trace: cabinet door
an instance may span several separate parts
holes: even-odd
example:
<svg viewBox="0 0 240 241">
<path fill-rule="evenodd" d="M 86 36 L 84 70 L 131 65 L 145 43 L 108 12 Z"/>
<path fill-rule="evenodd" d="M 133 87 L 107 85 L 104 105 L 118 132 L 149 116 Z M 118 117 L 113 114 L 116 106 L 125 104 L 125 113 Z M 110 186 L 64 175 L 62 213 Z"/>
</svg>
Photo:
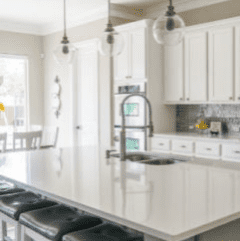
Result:
<svg viewBox="0 0 240 241">
<path fill-rule="evenodd" d="M 209 79 L 210 101 L 232 101 L 233 99 L 234 66 L 234 41 L 233 37 L 234 37 L 233 27 L 229 27 L 225 28 L 222 28 L 209 31 Z"/>
<path fill-rule="evenodd" d="M 114 72 L 115 80 L 125 80 L 129 75 L 129 35 L 127 31 L 125 32 L 121 32 L 122 35 L 124 40 L 124 47 L 122 53 L 121 53 L 117 56 L 114 59 Z"/>
<path fill-rule="evenodd" d="M 130 41 L 130 61 L 129 68 L 130 66 L 130 71 L 129 75 L 130 75 L 132 80 L 137 79 L 145 79 L 146 77 L 146 68 L 147 64 L 146 57 L 146 31 L 145 27 L 140 29 L 130 31 L 129 35 Z"/>
<path fill-rule="evenodd" d="M 240 28 L 239 26 L 235 28 L 235 100 L 239 102 L 240 102 Z"/>
<path fill-rule="evenodd" d="M 234 211 L 234 199 L 235 193 L 234 184 L 235 180 L 234 177 L 234 173 L 230 171 L 228 172 L 216 169 L 212 169 L 210 172 L 210 177 L 209 190 L 210 196 L 209 200 L 210 208 L 210 218 L 212 219 L 216 219 L 221 218 L 228 215 Z"/>
<path fill-rule="evenodd" d="M 207 32 L 198 32 L 196 33 L 191 33 L 185 36 L 185 55 L 184 57 L 185 61 L 185 91 L 186 101 L 194 102 L 195 101 L 207 101 Z"/>
<path fill-rule="evenodd" d="M 164 49 L 164 82 L 164 89 L 165 101 L 169 102 L 182 101 L 184 97 L 183 96 L 183 43 L 178 44 L 180 45 L 172 46 L 166 46 Z"/>
</svg>

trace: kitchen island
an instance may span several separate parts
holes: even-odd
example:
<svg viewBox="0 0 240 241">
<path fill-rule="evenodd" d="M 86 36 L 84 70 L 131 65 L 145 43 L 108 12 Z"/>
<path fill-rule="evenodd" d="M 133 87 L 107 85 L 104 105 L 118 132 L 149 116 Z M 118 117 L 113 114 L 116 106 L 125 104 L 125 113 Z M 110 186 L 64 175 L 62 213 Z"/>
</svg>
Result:
<svg viewBox="0 0 240 241">
<path fill-rule="evenodd" d="M 161 240 L 178 241 L 187 239 L 201 233 L 200 240 L 240 240 L 240 163 L 180 156 L 165 155 L 181 161 L 168 165 L 148 165 L 130 161 L 120 162 L 118 158 L 105 159 L 105 157 L 98 159 L 98 150 L 94 147 L 80 147 L 78 148 L 68 148 L 0 154 L 0 178 L 14 183 L 21 187 L 44 195 L 50 198 L 76 207 L 87 212 L 97 215 L 103 218 L 136 230 L 145 234 L 146 240 Z"/>
</svg>

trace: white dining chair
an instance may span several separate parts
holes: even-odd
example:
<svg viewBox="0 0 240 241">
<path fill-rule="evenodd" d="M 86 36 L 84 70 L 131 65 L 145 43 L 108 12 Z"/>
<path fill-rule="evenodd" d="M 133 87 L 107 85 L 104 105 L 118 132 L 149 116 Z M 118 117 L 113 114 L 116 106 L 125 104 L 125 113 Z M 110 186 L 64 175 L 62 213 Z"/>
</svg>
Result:
<svg viewBox="0 0 240 241">
<path fill-rule="evenodd" d="M 41 146 L 39 147 L 44 148 L 54 148 L 56 147 L 59 133 L 59 127 L 44 127 L 43 129 L 43 133 L 42 137 Z"/>
<path fill-rule="evenodd" d="M 30 150 L 39 149 L 42 137 L 42 131 L 35 131 L 31 132 L 14 132 L 13 135 L 13 149 L 14 151 L 19 150 Z M 20 143 L 19 144 L 19 145 L 16 144 Z M 19 148 L 17 147 L 20 146 Z"/>
<path fill-rule="evenodd" d="M 7 137 L 7 133 L 1 133 L 0 136 L 0 145 L 1 149 L 0 150 L 1 152 L 5 152 L 6 150 Z"/>
</svg>

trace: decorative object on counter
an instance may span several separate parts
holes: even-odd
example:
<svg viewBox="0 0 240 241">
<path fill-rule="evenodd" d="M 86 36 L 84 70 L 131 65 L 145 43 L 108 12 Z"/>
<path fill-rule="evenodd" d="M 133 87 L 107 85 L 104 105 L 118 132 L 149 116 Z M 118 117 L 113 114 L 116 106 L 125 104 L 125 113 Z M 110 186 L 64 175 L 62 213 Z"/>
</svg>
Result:
<svg viewBox="0 0 240 241">
<path fill-rule="evenodd" d="M 73 59 L 74 60 L 76 49 L 69 41 L 67 36 L 66 29 L 66 0 L 64 0 L 64 34 L 63 38 L 61 42 L 54 51 L 54 56 L 57 62 L 61 64 L 72 63 Z"/>
<path fill-rule="evenodd" d="M 206 129 L 208 129 L 208 125 L 205 123 L 203 122 L 205 121 L 201 121 L 198 125 L 196 125 L 197 128 L 205 130 Z"/>
<path fill-rule="evenodd" d="M 221 127 L 222 129 L 221 124 L 221 122 L 210 122 L 210 133 L 213 135 L 219 135 L 217 134 L 221 133 Z"/>
<path fill-rule="evenodd" d="M 178 44 L 182 41 L 184 33 L 185 24 L 182 18 L 174 12 L 174 8 L 172 4 L 172 0 L 170 0 L 170 4 L 167 11 L 165 15 L 161 14 L 159 18 L 154 22 L 153 29 L 153 35 L 157 43 L 164 45 L 169 45 L 169 46 Z"/>
<path fill-rule="evenodd" d="M 54 82 L 55 82 L 55 83 L 53 87 L 52 100 L 52 107 L 54 111 L 54 113 L 56 116 L 56 118 L 58 118 L 60 114 L 61 104 L 60 93 L 61 95 L 61 88 L 60 81 L 57 75 Z"/>
<path fill-rule="evenodd" d="M 118 55 L 122 52 L 124 45 L 124 41 L 123 36 L 119 33 L 115 31 L 112 25 L 110 18 L 110 0 L 108 0 L 108 22 L 107 27 L 104 32 L 100 40 L 99 41 L 98 46 L 99 50 L 102 55 L 112 57 Z"/>
</svg>

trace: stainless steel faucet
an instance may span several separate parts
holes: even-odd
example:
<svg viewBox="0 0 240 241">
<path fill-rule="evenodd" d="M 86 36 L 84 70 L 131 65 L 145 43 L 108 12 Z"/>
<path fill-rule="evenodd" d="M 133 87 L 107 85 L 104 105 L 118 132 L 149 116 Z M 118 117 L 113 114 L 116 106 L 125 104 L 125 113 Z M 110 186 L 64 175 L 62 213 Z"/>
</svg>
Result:
<svg viewBox="0 0 240 241">
<path fill-rule="evenodd" d="M 134 96 L 138 96 L 143 98 L 147 103 L 149 108 L 149 125 L 147 126 L 133 126 L 136 128 L 149 128 L 150 130 L 149 137 L 153 137 L 153 131 L 152 114 L 152 110 L 150 102 L 147 98 L 147 97 L 141 94 L 132 94 L 130 95 L 129 95 L 125 98 L 124 99 L 121 104 L 122 123 L 121 138 L 120 144 L 121 150 L 121 161 L 123 161 L 125 160 L 126 152 L 126 146 L 125 129 L 128 127 L 126 126 L 125 125 L 125 119 L 124 108 L 124 104 L 126 101 L 128 99 Z"/>
</svg>

